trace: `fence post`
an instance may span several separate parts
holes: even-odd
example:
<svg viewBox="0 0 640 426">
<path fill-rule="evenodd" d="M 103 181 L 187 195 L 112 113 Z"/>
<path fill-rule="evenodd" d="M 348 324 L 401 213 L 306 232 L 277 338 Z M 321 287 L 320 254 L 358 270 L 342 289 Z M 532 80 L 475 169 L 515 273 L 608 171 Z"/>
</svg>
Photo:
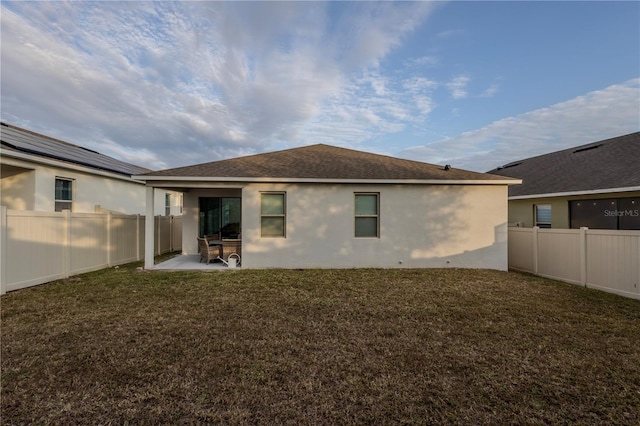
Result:
<svg viewBox="0 0 640 426">
<path fill-rule="evenodd" d="M 146 203 L 145 226 L 145 258 L 144 269 L 152 269 L 154 265 L 154 214 L 154 188 L 150 186 L 147 186 L 146 191 Z"/>
<path fill-rule="evenodd" d="M 579 246 L 580 268 L 580 284 L 585 287 L 587 287 L 587 235 L 588 227 L 581 227 L 580 230 Z"/>
<path fill-rule="evenodd" d="M 637 294 L 639 301 L 640 299 L 640 262 L 638 262 L 637 265 L 637 274 L 634 286 L 636 289 Z M 640 253 L 640 237 L 639 235 L 636 239 L 637 240 L 638 250 L 639 255 Z"/>
<path fill-rule="evenodd" d="M 6 270 L 7 266 L 6 256 L 7 242 L 7 210 L 6 206 L 0 206 L 0 222 L 1 220 L 0 229 L 0 294 L 5 294 L 6 292 L 7 274 Z"/>
<path fill-rule="evenodd" d="M 170 245 L 169 249 L 171 253 L 172 252 L 174 251 L 174 236 L 173 232 L 174 228 L 174 217 L 172 214 L 170 217 L 169 230 Z"/>
<path fill-rule="evenodd" d="M 63 259 L 64 259 L 63 272 L 64 278 L 69 278 L 71 271 L 71 248 L 72 244 L 71 237 L 71 210 L 63 210 L 62 213 L 63 214 L 64 226 L 63 226 L 65 237 L 64 236 L 63 254 L 64 252 Z"/>
<path fill-rule="evenodd" d="M 533 254 L 533 273 L 537 275 L 538 273 L 538 230 L 541 229 L 537 226 L 535 226 L 534 225 L 532 234 Z"/>
<path fill-rule="evenodd" d="M 106 261 L 108 267 L 111 267 L 111 261 L 112 239 L 112 213 L 108 211 L 107 216 L 107 222 L 106 226 L 107 238 L 106 248 L 107 252 L 106 258 L 107 256 L 107 263 Z"/>
<path fill-rule="evenodd" d="M 136 260 L 140 262 L 140 214 L 136 214 Z"/>
<path fill-rule="evenodd" d="M 156 245 L 154 249 L 156 250 L 156 255 L 160 255 L 161 253 L 161 216 L 157 215 L 159 216 L 154 216 L 154 224 L 156 231 Z"/>
</svg>

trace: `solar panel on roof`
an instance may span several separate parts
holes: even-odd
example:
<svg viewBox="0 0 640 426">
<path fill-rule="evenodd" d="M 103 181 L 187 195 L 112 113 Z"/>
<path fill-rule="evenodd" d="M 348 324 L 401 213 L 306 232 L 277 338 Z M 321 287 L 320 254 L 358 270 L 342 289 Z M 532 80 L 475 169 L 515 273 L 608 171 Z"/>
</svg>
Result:
<svg viewBox="0 0 640 426">
<path fill-rule="evenodd" d="M 22 130 L 2 123 L 0 130 L 0 137 L 2 144 L 20 151 L 86 166 L 102 170 L 128 175 L 133 175 L 143 173 L 148 171 L 148 169 L 118 160 L 89 149 Z"/>
</svg>

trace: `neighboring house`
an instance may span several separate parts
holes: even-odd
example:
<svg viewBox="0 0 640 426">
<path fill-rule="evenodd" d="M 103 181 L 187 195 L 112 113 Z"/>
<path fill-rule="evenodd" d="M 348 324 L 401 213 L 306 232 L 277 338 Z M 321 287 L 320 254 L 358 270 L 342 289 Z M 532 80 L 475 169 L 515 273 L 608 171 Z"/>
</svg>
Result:
<svg viewBox="0 0 640 426">
<path fill-rule="evenodd" d="M 0 163 L 1 179 L 0 204 L 14 210 L 53 211 L 69 210 L 82 213 L 110 211 L 131 214 L 142 214 L 146 213 L 145 202 L 146 192 L 144 183 L 133 179 L 132 175 L 146 173 L 148 169 L 123 162 L 91 150 L 11 125 L 2 123 L 0 130 L 1 148 Z M 155 215 L 181 215 L 182 193 L 171 191 L 159 191 L 156 195 L 157 201 L 154 208 Z"/>
<path fill-rule="evenodd" d="M 394 268 L 455 267 L 507 269 L 507 187 L 519 180 L 329 146 L 322 144 L 142 174 L 134 177 L 148 184 L 147 201 L 153 203 L 153 188 L 184 191 L 183 254 L 197 254 L 197 236 L 222 233 L 223 244 L 229 244 L 242 255 L 242 266 L 246 268 L 332 268 L 375 267 Z M 145 268 L 153 268 L 153 253 L 146 252 Z M 146 229 L 146 246 L 153 247 L 153 231 Z"/>
<path fill-rule="evenodd" d="M 522 179 L 523 184 L 509 188 L 509 222 L 514 225 L 528 227 L 538 226 L 542 228 L 574 228 L 587 227 L 595 229 L 640 229 L 640 132 L 630 134 L 539 156 L 516 161 L 488 172 L 497 175 Z"/>
</svg>

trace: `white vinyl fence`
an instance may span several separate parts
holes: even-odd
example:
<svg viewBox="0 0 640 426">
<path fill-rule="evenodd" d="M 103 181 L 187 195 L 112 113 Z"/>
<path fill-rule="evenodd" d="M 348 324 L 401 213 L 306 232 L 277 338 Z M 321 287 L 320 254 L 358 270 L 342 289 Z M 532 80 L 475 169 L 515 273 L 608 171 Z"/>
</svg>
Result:
<svg viewBox="0 0 640 426">
<path fill-rule="evenodd" d="M 601 290 L 640 300 L 640 231 L 614 230 L 591 230 L 587 228 L 575 229 L 550 229 L 510 227 L 508 231 L 508 262 L 511 269 L 519 270 L 550 278 Z"/>
<path fill-rule="evenodd" d="M 82 273 L 140 260 L 144 259 L 144 239 L 145 216 L 108 213 L 41 212 L 10 210 L 2 205 L 1 210 L 0 251 L 1 262 L 0 269 L 0 294 L 14 290 L 44 283 Z M 155 216 L 155 255 L 181 250 L 182 238 L 182 218 L 171 216 Z"/>
</svg>

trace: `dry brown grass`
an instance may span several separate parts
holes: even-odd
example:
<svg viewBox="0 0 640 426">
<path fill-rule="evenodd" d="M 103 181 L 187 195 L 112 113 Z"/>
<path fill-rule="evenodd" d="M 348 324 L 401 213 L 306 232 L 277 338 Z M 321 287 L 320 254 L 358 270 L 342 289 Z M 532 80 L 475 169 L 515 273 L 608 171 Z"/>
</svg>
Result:
<svg viewBox="0 0 640 426">
<path fill-rule="evenodd" d="M 478 424 L 638 424 L 640 418 L 640 302 L 522 274 L 475 270 L 287 270 L 216 272 L 139 272 L 131 264 L 8 294 L 1 298 L 2 330 L 2 424 L 416 424 L 439 423 Z"/>
</svg>

